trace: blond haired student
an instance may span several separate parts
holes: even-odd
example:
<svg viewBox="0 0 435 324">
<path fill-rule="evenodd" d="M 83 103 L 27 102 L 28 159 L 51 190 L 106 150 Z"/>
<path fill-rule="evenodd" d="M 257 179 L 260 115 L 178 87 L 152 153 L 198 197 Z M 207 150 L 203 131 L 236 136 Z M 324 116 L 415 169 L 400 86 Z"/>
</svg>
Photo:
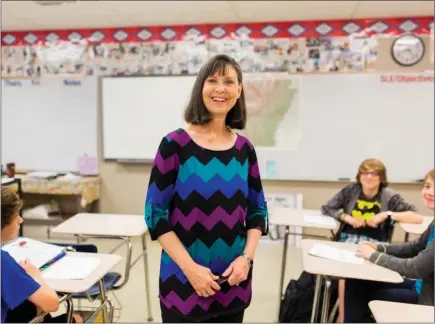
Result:
<svg viewBox="0 0 435 324">
<path fill-rule="evenodd" d="M 47 283 L 43 278 L 38 268 L 27 260 L 22 261 L 18 263 L 12 258 L 8 252 L 1 250 L 1 323 L 11 323 L 28 322 L 38 315 L 38 311 L 49 312 L 54 312 L 58 310 L 59 306 L 59 299 L 57 294 Z M 19 231 L 20 225 L 23 221 L 19 214 L 22 203 L 17 194 L 7 187 L 1 187 L 1 241 L 2 245 L 17 238 Z M 66 314 L 52 318 L 49 314 L 44 318 L 44 322 L 50 322 L 59 323 L 66 322 Z M 82 322 L 82 318 L 78 315 L 74 313 L 74 319 L 77 323 Z"/>
</svg>

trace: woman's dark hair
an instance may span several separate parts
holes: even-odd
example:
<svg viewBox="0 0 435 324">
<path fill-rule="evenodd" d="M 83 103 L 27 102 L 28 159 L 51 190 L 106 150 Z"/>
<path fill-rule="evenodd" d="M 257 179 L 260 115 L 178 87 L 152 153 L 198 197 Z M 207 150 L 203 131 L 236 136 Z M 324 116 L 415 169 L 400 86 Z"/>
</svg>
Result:
<svg viewBox="0 0 435 324">
<path fill-rule="evenodd" d="M 198 74 L 194 85 L 192 91 L 189 102 L 185 110 L 184 117 L 185 121 L 194 125 L 203 125 L 209 123 L 213 117 L 204 104 L 202 93 L 205 81 L 209 77 L 217 73 L 221 75 L 226 75 L 229 67 L 231 67 L 236 71 L 238 83 L 242 85 L 242 72 L 238 63 L 232 58 L 226 55 L 221 54 L 213 57 L 206 63 L 202 67 Z M 241 130 L 245 128 L 246 122 L 246 107 L 243 86 L 242 91 L 233 108 L 227 114 L 225 123 L 229 128 Z"/>
<path fill-rule="evenodd" d="M 2 229 L 11 223 L 16 215 L 18 214 L 22 206 L 22 202 L 19 198 L 17 194 L 8 187 L 3 187 L 2 185 L 1 190 L 1 229 Z"/>
</svg>

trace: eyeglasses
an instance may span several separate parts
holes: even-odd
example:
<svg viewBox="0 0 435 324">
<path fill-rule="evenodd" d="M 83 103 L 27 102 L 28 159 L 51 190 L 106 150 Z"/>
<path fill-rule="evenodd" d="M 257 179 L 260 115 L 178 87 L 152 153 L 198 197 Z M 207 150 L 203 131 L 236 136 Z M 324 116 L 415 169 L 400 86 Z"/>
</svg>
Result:
<svg viewBox="0 0 435 324">
<path fill-rule="evenodd" d="M 360 173 L 361 175 L 366 177 L 370 175 L 373 177 L 380 177 L 380 173 L 375 171 L 365 171 Z"/>
</svg>

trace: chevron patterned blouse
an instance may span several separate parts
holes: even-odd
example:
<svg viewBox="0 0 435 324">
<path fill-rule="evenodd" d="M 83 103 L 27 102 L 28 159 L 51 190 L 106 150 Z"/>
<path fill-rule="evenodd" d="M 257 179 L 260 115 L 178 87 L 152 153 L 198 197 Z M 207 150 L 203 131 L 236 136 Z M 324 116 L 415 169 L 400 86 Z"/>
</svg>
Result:
<svg viewBox="0 0 435 324">
<path fill-rule="evenodd" d="M 254 148 L 247 138 L 238 135 L 235 145 L 230 149 L 222 151 L 215 151 L 203 148 L 194 142 L 185 130 L 180 129 L 169 134 L 162 139 L 152 167 L 145 207 L 145 218 L 152 240 L 169 231 L 174 231 L 196 263 L 209 268 L 216 275 L 222 274 L 234 259 L 238 257 L 243 251 L 249 229 L 259 229 L 265 236 L 268 231 L 268 214 L 260 177 L 256 154 Z M 251 298 L 251 290 L 252 268 L 246 281 L 231 287 L 226 283 L 221 285 L 221 290 L 211 297 L 199 297 L 182 271 L 163 250 L 161 256 L 159 290 L 160 301 L 165 307 L 188 319 L 202 320 L 227 313 L 241 311 L 249 305 Z"/>
</svg>

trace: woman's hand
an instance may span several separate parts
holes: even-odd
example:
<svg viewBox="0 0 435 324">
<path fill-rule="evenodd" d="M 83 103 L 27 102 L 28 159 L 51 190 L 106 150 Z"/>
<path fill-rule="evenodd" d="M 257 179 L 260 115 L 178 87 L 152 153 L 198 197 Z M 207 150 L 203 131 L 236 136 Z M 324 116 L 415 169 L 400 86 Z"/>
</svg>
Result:
<svg viewBox="0 0 435 324">
<path fill-rule="evenodd" d="M 248 260 L 241 256 L 239 256 L 232 262 L 222 275 L 224 277 L 228 277 L 229 275 L 228 284 L 231 286 L 236 285 L 243 281 L 247 279 L 250 268 L 250 265 Z"/>
<path fill-rule="evenodd" d="M 220 290 L 220 286 L 215 281 L 220 278 L 214 275 L 209 268 L 207 268 L 198 264 L 196 264 L 185 271 L 185 274 L 190 283 L 193 287 L 198 295 L 202 297 L 206 297 L 213 296 L 216 292 Z"/>
<path fill-rule="evenodd" d="M 360 244 L 356 253 L 356 256 L 361 257 L 365 259 L 369 260 L 372 254 L 377 251 L 374 248 L 368 244 Z"/>
</svg>

